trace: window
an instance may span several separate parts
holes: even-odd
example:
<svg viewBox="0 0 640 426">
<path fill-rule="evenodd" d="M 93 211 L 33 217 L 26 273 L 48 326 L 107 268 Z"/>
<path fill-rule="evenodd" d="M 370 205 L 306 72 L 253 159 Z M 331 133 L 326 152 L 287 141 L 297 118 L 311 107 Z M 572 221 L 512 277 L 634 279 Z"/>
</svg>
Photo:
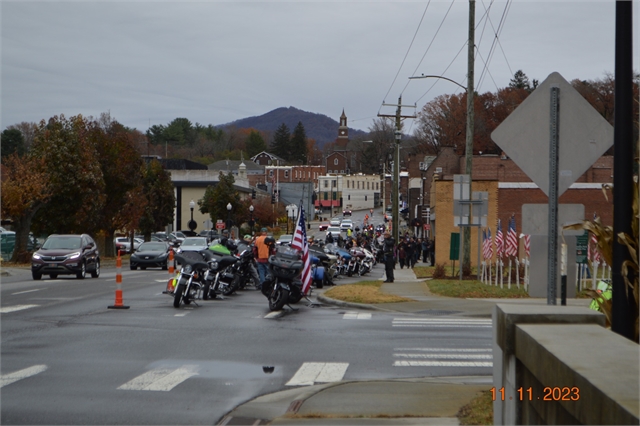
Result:
<svg viewBox="0 0 640 426">
<path fill-rule="evenodd" d="M 348 179 L 347 181 L 347 188 L 350 188 L 349 183 L 350 183 Z"/>
<path fill-rule="evenodd" d="M 360 183 L 358 180 L 357 185 L 357 189 L 360 189 Z"/>
<path fill-rule="evenodd" d="M 348 196 L 348 200 L 350 200 L 350 193 Z"/>
<path fill-rule="evenodd" d="M 365 201 L 367 201 L 367 195 L 365 195 Z"/>
<path fill-rule="evenodd" d="M 341 170 L 340 173 L 344 174 L 344 170 Z"/>
<path fill-rule="evenodd" d="M 324 200 L 328 200 L 328 192 L 324 192 Z"/>
<path fill-rule="evenodd" d="M 328 180 L 324 180 L 324 187 L 327 188 L 328 188 Z"/>
<path fill-rule="evenodd" d="M 337 158 L 335 158 L 334 161 L 334 165 L 338 165 L 339 163 Z"/>
<path fill-rule="evenodd" d="M 332 173 L 332 170 L 328 170 L 327 173 L 330 174 Z"/>
<path fill-rule="evenodd" d="M 369 184 L 370 184 L 367 180 L 367 190 L 369 190 L 370 189 Z"/>
<path fill-rule="evenodd" d="M 376 182 L 376 188 L 374 189 L 379 190 L 379 184 L 380 183 Z"/>
<path fill-rule="evenodd" d="M 337 184 L 336 185 L 336 180 L 332 180 L 332 187 L 335 188 L 336 188 Z"/>
</svg>

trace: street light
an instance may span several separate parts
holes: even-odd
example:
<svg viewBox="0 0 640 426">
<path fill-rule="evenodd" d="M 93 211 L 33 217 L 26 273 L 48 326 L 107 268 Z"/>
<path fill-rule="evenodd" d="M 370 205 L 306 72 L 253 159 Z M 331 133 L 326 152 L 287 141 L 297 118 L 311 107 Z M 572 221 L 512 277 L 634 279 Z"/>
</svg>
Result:
<svg viewBox="0 0 640 426">
<path fill-rule="evenodd" d="M 193 231 L 197 228 L 197 224 L 193 219 L 193 214 L 195 206 L 195 203 L 193 199 L 192 199 L 189 204 L 191 214 L 191 218 L 188 224 L 188 228 L 192 231 Z"/>
<path fill-rule="evenodd" d="M 230 233 L 231 221 L 230 216 L 232 208 L 232 207 L 231 203 L 228 203 L 226 207 L 228 212 L 227 221 L 227 229 Z"/>
<path fill-rule="evenodd" d="M 254 236 L 254 223 L 253 216 L 254 206 L 252 205 L 251 204 L 249 208 L 250 214 L 250 222 L 249 222 L 251 230 L 251 235 Z"/>
</svg>

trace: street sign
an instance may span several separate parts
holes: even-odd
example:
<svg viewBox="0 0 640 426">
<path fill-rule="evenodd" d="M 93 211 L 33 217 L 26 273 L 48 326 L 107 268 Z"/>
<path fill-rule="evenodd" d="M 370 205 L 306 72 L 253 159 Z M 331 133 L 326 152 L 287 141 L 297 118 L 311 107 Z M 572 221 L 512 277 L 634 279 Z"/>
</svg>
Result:
<svg viewBox="0 0 640 426">
<path fill-rule="evenodd" d="M 547 77 L 491 134 L 492 139 L 538 186 L 549 197 L 549 176 L 550 164 L 549 149 L 550 131 L 549 127 L 550 107 L 549 95 L 551 87 L 559 87 L 559 114 L 558 171 L 558 197 L 564 193 L 589 167 L 613 145 L 613 128 L 559 73 L 555 72 Z"/>
<path fill-rule="evenodd" d="M 216 229 L 225 229 L 225 223 L 220 219 L 218 219 L 216 223 Z"/>
<path fill-rule="evenodd" d="M 583 235 L 577 236 L 576 251 L 576 263 L 582 264 L 586 264 L 588 256 L 587 256 L 589 236 L 588 232 L 584 231 Z"/>
</svg>

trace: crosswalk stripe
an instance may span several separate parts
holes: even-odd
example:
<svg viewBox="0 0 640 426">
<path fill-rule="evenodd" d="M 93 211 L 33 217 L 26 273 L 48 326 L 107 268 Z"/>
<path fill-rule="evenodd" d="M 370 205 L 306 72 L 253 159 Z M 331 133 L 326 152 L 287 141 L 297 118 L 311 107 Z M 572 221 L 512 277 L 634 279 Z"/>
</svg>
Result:
<svg viewBox="0 0 640 426">
<path fill-rule="evenodd" d="M 440 354 L 416 354 L 398 353 L 393 355 L 396 357 L 405 358 L 414 358 L 437 359 L 493 359 L 492 354 Z"/>
<path fill-rule="evenodd" d="M 416 367 L 414 366 L 431 367 L 492 367 L 494 363 L 490 362 L 476 361 L 477 362 L 465 361 L 419 361 L 412 360 L 408 361 L 395 361 L 393 366 L 401 366 L 399 367 L 409 366 Z"/>
<path fill-rule="evenodd" d="M 0 313 L 9 313 L 13 312 L 27 309 L 35 307 L 37 307 L 40 305 L 36 305 L 30 304 L 28 305 L 17 305 L 0 308 Z"/>
<path fill-rule="evenodd" d="M 352 312 L 348 312 L 343 315 L 343 319 L 371 319 L 372 317 L 371 313 L 362 313 Z"/>
<path fill-rule="evenodd" d="M 349 363 L 323 363 L 307 362 L 302 365 L 295 374 L 284 386 L 309 386 L 315 383 L 327 383 L 341 381 L 348 367 Z"/>
<path fill-rule="evenodd" d="M 395 348 L 394 351 L 412 351 L 435 352 L 457 352 L 461 353 L 468 352 L 492 352 L 492 348 Z"/>
<path fill-rule="evenodd" d="M 406 318 L 394 318 L 393 321 L 418 322 L 451 322 L 485 323 L 490 323 L 493 321 L 490 319 L 480 319 L 458 318 Z"/>
<path fill-rule="evenodd" d="M 185 365 L 181 367 L 172 369 L 166 368 L 158 368 L 145 373 L 118 387 L 119 390 L 134 390 L 157 391 L 169 391 L 178 385 L 191 377 L 199 374 L 197 365 Z"/>
<path fill-rule="evenodd" d="M 0 388 L 15 382 L 32 376 L 41 373 L 49 368 L 45 365 L 36 365 L 15 372 L 0 376 Z"/>
<path fill-rule="evenodd" d="M 451 327 L 460 328 L 490 328 L 493 326 L 489 325 L 463 324 L 458 324 L 454 323 L 448 324 L 420 324 L 398 323 L 393 322 L 392 327 L 420 327 L 425 328 L 423 327 L 438 328 L 453 328 Z"/>
</svg>

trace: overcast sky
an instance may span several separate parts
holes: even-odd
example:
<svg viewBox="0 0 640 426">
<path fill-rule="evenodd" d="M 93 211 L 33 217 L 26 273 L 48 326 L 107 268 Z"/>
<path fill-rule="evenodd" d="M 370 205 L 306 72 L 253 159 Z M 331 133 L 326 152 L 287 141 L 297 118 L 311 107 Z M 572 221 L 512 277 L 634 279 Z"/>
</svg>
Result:
<svg viewBox="0 0 640 426">
<path fill-rule="evenodd" d="M 350 127 L 368 130 L 378 113 L 395 114 L 395 108 L 382 106 L 383 102 L 395 104 L 401 94 L 403 104 L 421 107 L 438 95 L 456 93 L 463 89 L 445 80 L 408 80 L 409 75 L 439 74 L 466 86 L 469 1 L 465 0 L 381 1 L 197 1 L 1 1 L 1 128 L 24 121 L 37 122 L 58 114 L 95 116 L 107 111 L 120 123 L 146 132 L 149 125 L 166 124 L 178 117 L 186 117 L 193 123 L 218 125 L 290 106 L 338 119 L 344 108 Z M 507 86 L 515 71 L 522 69 L 530 79 L 542 80 L 557 70 L 565 79 L 598 79 L 614 71 L 615 1 L 592 1 L 476 0 L 476 90 L 490 93 Z M 634 1 L 634 53 L 639 51 L 638 21 L 640 1 Z M 637 52 L 634 57 L 634 71 L 640 71 Z M 403 115 L 415 112 L 413 108 L 404 108 Z"/>
</svg>

